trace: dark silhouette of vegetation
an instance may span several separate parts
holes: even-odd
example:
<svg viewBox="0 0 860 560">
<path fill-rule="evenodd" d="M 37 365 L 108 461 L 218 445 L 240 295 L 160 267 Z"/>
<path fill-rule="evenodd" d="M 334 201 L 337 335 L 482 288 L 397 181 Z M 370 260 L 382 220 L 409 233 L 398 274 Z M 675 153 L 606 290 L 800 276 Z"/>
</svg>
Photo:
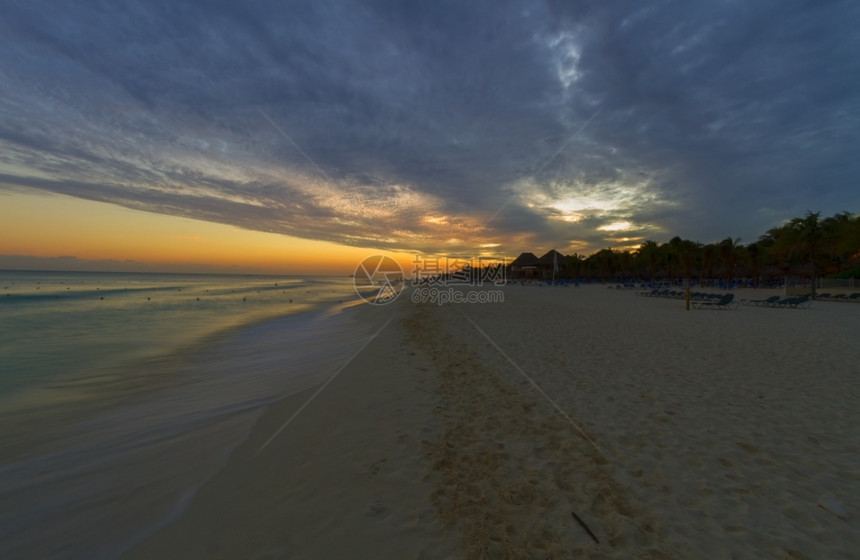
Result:
<svg viewBox="0 0 860 560">
<path fill-rule="evenodd" d="M 636 250 L 603 249 L 589 256 L 575 254 L 567 257 L 562 277 L 606 281 L 622 279 L 637 279 L 641 281 L 688 281 L 716 285 L 728 285 L 741 278 L 749 286 L 773 285 L 786 276 L 809 278 L 814 291 L 815 281 L 819 276 L 838 277 L 860 277 L 860 214 L 840 213 L 828 218 L 822 218 L 819 212 L 810 212 L 804 216 L 792 219 L 780 226 L 769 229 L 757 240 L 744 246 L 739 238 L 728 237 L 718 242 L 706 244 L 674 237 L 668 242 L 661 244 L 652 240 L 645 240 Z"/>
</svg>

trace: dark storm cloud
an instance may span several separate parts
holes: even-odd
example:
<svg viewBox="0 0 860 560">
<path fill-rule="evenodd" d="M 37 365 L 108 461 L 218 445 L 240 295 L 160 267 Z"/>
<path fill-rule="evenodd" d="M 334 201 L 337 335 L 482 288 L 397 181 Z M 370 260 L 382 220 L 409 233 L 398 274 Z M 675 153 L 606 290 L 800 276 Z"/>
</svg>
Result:
<svg viewBox="0 0 860 560">
<path fill-rule="evenodd" d="M 853 3 L 560 3 L 438 2 L 416 3 L 176 3 L 38 4 L 4 4 L 0 21 L 0 168 L 5 183 L 40 188 L 139 208 L 327 240 L 429 251 L 459 250 L 495 242 L 507 253 L 527 248 L 507 245 L 527 239 L 542 246 L 605 246 L 622 238 L 599 227 L 629 221 L 628 238 L 679 235 L 705 241 L 738 234 L 748 240 L 781 220 L 811 208 L 829 213 L 857 209 L 858 149 L 858 10 Z"/>
<path fill-rule="evenodd" d="M 764 225 L 754 214 L 760 210 L 777 210 L 784 216 L 824 205 L 829 212 L 851 206 L 855 211 L 858 198 L 852 191 L 858 176 L 857 154 L 860 107 L 858 88 L 860 37 L 855 31 L 860 15 L 856 3 L 775 2 L 735 3 L 664 2 L 648 6 L 630 2 L 628 11 L 607 9 L 604 2 L 569 12 L 562 3 L 554 11 L 562 26 L 581 27 L 580 87 L 583 95 L 598 100 L 603 109 L 601 126 L 592 129 L 592 139 L 614 146 L 648 167 L 664 170 L 676 181 L 673 193 L 684 211 L 660 220 L 674 230 L 707 238 L 734 232 L 759 233 Z"/>
</svg>

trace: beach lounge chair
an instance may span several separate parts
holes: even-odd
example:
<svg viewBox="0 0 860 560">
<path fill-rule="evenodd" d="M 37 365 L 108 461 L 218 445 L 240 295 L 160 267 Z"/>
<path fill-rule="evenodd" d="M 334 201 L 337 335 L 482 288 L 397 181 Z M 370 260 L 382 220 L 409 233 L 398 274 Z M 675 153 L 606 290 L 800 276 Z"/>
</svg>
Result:
<svg viewBox="0 0 860 560">
<path fill-rule="evenodd" d="M 723 294 L 718 300 L 695 300 L 691 302 L 692 306 L 697 309 L 729 309 L 734 299 L 734 293 Z"/>
<path fill-rule="evenodd" d="M 796 297 L 789 297 L 778 301 L 772 304 L 773 307 L 786 308 L 808 308 L 811 304 L 811 298 L 807 295 Z"/>
<path fill-rule="evenodd" d="M 763 299 L 744 299 L 739 302 L 743 305 L 754 306 L 769 306 L 774 303 L 780 300 L 780 296 L 776 295 Z"/>
</svg>

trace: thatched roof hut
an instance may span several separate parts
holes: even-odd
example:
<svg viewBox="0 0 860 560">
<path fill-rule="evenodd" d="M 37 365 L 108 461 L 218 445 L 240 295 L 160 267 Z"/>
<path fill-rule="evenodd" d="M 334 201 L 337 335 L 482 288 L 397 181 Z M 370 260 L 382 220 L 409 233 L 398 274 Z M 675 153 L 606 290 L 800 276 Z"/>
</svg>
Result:
<svg viewBox="0 0 860 560">
<path fill-rule="evenodd" d="M 524 252 L 511 262 L 510 266 L 511 278 L 532 278 L 538 275 L 540 264 L 539 259 L 532 253 L 528 252 Z"/>
<path fill-rule="evenodd" d="M 566 257 L 554 249 L 552 249 L 538 259 L 539 263 L 542 267 L 549 267 L 549 271 L 555 266 L 557 266 L 559 270 L 566 264 Z"/>
<path fill-rule="evenodd" d="M 560 276 L 567 266 L 567 258 L 563 255 L 554 249 L 552 249 L 542 256 L 539 260 L 539 269 L 544 279 L 550 279 L 557 275 Z"/>
</svg>

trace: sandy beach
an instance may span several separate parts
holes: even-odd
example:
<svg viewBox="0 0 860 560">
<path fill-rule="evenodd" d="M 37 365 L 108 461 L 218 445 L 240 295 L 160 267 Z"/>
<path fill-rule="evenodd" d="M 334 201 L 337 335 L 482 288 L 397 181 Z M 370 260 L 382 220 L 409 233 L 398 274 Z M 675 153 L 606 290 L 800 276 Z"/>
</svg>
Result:
<svg viewBox="0 0 860 560">
<path fill-rule="evenodd" d="M 860 546 L 860 386 L 858 382 L 860 305 L 817 301 L 810 309 L 739 308 L 685 311 L 683 301 L 638 297 L 632 292 L 601 287 L 553 287 L 505 286 L 503 303 L 438 305 L 412 302 L 407 292 L 391 305 L 356 310 L 377 334 L 322 391 L 309 390 L 271 406 L 222 471 L 199 490 L 184 514 L 129 552 L 124 558 L 831 558 L 853 558 Z M 744 290 L 736 298 L 764 298 L 772 292 Z"/>
</svg>

